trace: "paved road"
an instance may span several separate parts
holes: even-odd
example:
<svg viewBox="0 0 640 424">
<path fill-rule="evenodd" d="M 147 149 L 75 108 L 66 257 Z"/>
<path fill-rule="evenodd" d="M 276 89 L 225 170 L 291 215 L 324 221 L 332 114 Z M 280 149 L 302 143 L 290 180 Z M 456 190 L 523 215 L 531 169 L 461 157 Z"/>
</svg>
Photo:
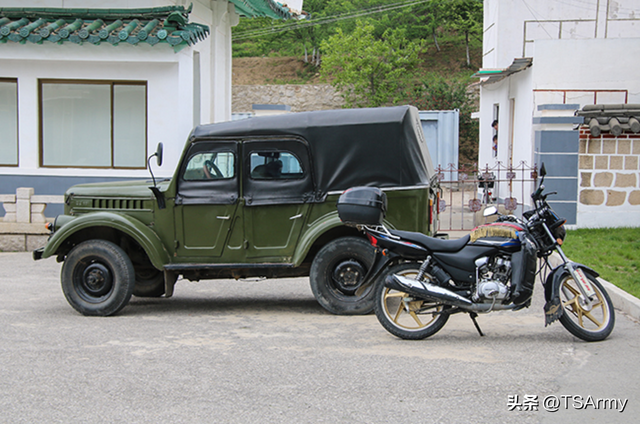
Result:
<svg viewBox="0 0 640 424">
<path fill-rule="evenodd" d="M 29 253 L 2 253 L 0 257 L 0 423 L 63 423 L 254 423 L 383 423 L 560 422 L 626 423 L 635 421 L 640 410 L 639 359 L 640 325 L 619 313 L 613 335 L 605 342 L 588 344 L 574 338 L 558 324 L 544 328 L 541 297 L 527 311 L 494 313 L 478 319 L 487 336 L 480 339 L 467 315 L 454 316 L 440 333 L 428 340 L 413 342 L 399 340 L 383 330 L 374 316 L 348 317 L 329 315 L 315 303 L 306 279 L 279 280 L 259 282 L 179 282 L 173 299 L 134 299 L 117 317 L 91 318 L 78 315 L 65 301 L 58 282 L 60 265 L 52 259 L 32 263 Z M 628 399 L 624 412 L 594 408 L 595 400 L 607 398 Z M 538 396 L 539 411 L 510 411 L 509 404 L 522 403 L 527 395 Z M 561 400 L 559 413 L 544 412 L 541 400 L 552 395 Z"/>
</svg>

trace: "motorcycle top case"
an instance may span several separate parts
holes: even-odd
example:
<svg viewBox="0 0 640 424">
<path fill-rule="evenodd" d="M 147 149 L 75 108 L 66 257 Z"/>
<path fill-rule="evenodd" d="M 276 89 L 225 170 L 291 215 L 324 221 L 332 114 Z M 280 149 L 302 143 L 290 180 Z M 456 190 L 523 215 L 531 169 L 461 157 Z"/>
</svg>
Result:
<svg viewBox="0 0 640 424">
<path fill-rule="evenodd" d="M 381 225 L 387 209 L 387 199 L 386 195 L 381 189 L 373 187 L 354 187 L 345 191 L 338 199 L 337 206 L 339 216 L 342 222 L 353 225 Z"/>
</svg>

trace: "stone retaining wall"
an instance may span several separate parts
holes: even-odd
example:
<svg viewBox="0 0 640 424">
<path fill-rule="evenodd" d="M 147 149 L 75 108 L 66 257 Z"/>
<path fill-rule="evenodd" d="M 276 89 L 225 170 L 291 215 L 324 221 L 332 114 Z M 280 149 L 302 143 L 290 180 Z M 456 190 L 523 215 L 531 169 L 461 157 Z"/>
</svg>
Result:
<svg viewBox="0 0 640 424">
<path fill-rule="evenodd" d="M 639 172 L 640 152 L 640 134 L 626 133 L 616 136 L 609 134 L 603 134 L 598 137 L 592 137 L 587 126 L 582 126 L 580 130 L 579 161 L 580 184 L 579 193 L 579 200 L 582 205 L 603 206 L 614 208 L 625 206 L 640 206 L 640 176 Z"/>
<path fill-rule="evenodd" d="M 232 113 L 252 112 L 252 104 L 281 104 L 290 106 L 292 112 L 334 109 L 342 108 L 344 101 L 338 92 L 329 84 L 321 85 L 234 85 L 232 88 Z"/>
</svg>

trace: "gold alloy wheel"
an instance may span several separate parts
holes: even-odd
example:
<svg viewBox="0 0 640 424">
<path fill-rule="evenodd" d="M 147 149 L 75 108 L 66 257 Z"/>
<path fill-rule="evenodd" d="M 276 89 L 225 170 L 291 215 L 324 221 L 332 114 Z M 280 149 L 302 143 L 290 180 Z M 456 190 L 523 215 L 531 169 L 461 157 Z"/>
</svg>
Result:
<svg viewBox="0 0 640 424">
<path fill-rule="evenodd" d="M 562 302 L 565 312 L 570 315 L 573 321 L 577 323 L 580 327 L 588 331 L 596 331 L 602 329 L 608 324 L 610 317 L 610 312 L 607 303 L 605 302 L 601 293 L 597 286 L 593 285 L 597 297 L 588 308 L 576 282 L 572 277 L 568 276 L 561 284 Z"/>
<path fill-rule="evenodd" d="M 431 304 L 422 300 L 416 300 L 406 293 L 386 288 L 384 294 L 384 299 L 383 303 L 385 313 L 394 324 L 401 328 L 409 330 L 420 330 L 430 325 L 436 320 L 443 308 L 441 304 Z"/>
</svg>

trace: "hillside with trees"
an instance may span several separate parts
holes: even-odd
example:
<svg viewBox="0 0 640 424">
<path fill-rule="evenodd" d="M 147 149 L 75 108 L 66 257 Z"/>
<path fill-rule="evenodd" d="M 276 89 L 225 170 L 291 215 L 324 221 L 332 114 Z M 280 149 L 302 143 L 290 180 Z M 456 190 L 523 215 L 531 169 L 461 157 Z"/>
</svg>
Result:
<svg viewBox="0 0 640 424">
<path fill-rule="evenodd" d="M 297 21 L 275 21 L 267 18 L 243 19 L 233 30 L 234 74 L 238 63 L 248 63 L 262 60 L 289 64 L 290 72 L 274 73 L 274 78 L 259 83 L 331 83 L 342 95 L 347 107 L 374 107 L 398 104 L 412 104 L 422 110 L 460 109 L 460 163 L 475 163 L 477 156 L 478 123 L 469 117 L 476 108 L 476 100 L 469 86 L 476 81 L 469 77 L 481 66 L 482 26 L 482 0 L 305 0 L 303 8 L 311 18 Z"/>
</svg>

